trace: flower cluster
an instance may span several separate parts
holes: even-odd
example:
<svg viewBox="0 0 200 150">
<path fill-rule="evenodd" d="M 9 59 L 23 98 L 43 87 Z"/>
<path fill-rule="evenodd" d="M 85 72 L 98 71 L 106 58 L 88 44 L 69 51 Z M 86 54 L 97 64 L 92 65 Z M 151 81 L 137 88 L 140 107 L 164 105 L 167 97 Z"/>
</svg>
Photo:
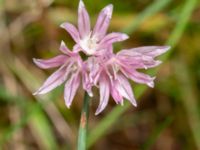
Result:
<svg viewBox="0 0 200 150">
<path fill-rule="evenodd" d="M 57 67 L 61 67 L 57 71 L 52 74 L 34 94 L 44 94 L 50 91 L 65 82 L 64 95 L 65 102 L 67 107 L 69 108 L 79 86 L 82 85 L 84 90 L 91 96 L 93 95 L 92 88 L 94 86 L 98 87 L 100 92 L 100 102 L 95 114 L 99 114 L 105 108 L 108 103 L 109 97 L 111 95 L 117 104 L 123 104 L 123 99 L 125 98 L 131 102 L 135 106 L 137 105 L 128 78 L 138 83 L 146 84 L 150 87 L 154 87 L 154 79 L 156 78 L 137 71 L 140 69 L 145 69 L 154 67 L 160 64 L 162 62 L 153 58 L 167 51 L 170 47 L 166 46 L 148 46 L 121 50 L 116 55 L 113 51 L 113 43 L 123 41 L 129 38 L 127 34 L 117 32 L 107 33 L 107 30 L 112 16 L 113 6 L 111 4 L 102 9 L 99 15 L 93 30 L 91 28 L 89 15 L 82 0 L 80 0 L 78 11 L 78 29 L 70 23 L 66 22 L 61 25 L 71 36 L 76 43 L 71 51 L 62 40 L 60 50 L 62 54 L 48 60 L 34 59 L 35 64 L 39 67 L 45 69 Z M 80 52 L 82 52 L 87 56 L 86 60 L 81 59 Z"/>
</svg>

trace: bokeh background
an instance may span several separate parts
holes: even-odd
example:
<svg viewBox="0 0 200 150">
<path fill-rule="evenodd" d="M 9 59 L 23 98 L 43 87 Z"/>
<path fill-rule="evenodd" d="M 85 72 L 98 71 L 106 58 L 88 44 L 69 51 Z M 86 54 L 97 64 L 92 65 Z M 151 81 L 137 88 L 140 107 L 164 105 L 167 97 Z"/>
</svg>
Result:
<svg viewBox="0 0 200 150">
<path fill-rule="evenodd" d="M 146 72 L 152 75 L 157 75 L 155 88 L 151 89 L 145 86 L 132 83 L 134 92 L 138 102 L 138 107 L 136 108 L 127 103 L 123 106 L 116 105 L 111 98 L 108 106 L 102 114 L 95 116 L 94 113 L 99 101 L 99 94 L 97 89 L 94 89 L 95 95 L 91 101 L 89 124 L 88 149 L 95 150 L 136 150 L 140 149 L 165 150 L 193 150 L 200 149 L 200 70 L 200 2 L 196 0 L 97 0 L 84 0 L 94 25 L 94 23 L 99 11 L 106 5 L 110 3 L 114 4 L 114 12 L 109 31 L 121 31 L 130 35 L 130 39 L 124 42 L 115 45 L 116 52 L 122 48 L 127 48 L 148 45 L 169 45 L 173 48 L 161 57 L 158 58 L 165 62 L 156 69 L 152 69 Z M 81 87 L 74 100 L 70 110 L 65 107 L 63 96 L 63 86 L 57 88 L 50 93 L 43 96 L 33 96 L 32 94 L 54 70 L 42 70 L 36 67 L 32 62 L 32 58 L 49 58 L 59 53 L 58 49 L 60 44 L 61 40 L 65 41 L 70 48 L 74 43 L 69 34 L 58 26 L 65 21 L 68 21 L 77 24 L 77 14 L 78 0 L 0 0 L 0 149 L 7 150 L 62 150 L 67 149 L 72 150 L 76 149 L 77 134 L 79 123 L 80 114 L 84 92 Z"/>
</svg>

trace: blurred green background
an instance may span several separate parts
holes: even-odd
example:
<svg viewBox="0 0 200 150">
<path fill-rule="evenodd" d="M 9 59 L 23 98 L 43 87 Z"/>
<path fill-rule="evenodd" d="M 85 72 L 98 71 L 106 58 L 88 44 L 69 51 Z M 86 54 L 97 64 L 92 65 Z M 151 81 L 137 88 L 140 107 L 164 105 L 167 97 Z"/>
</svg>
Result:
<svg viewBox="0 0 200 150">
<path fill-rule="evenodd" d="M 114 4 L 114 12 L 109 31 L 119 31 L 126 32 L 131 38 L 121 44 L 115 44 L 115 52 L 123 48 L 127 48 L 148 45 L 169 45 L 173 47 L 169 52 L 160 57 L 164 62 L 159 68 L 150 70 L 146 72 L 152 75 L 157 75 L 155 88 L 151 89 L 145 86 L 132 83 L 134 92 L 138 102 L 138 106 L 136 109 L 127 102 L 123 107 L 115 104 L 111 98 L 109 104 L 101 115 L 95 116 L 94 113 L 99 101 L 99 94 L 97 89 L 94 89 L 95 95 L 92 100 L 91 105 L 89 123 L 88 149 L 95 150 L 136 150 L 140 149 L 165 150 L 200 150 L 200 46 L 200 1 L 195 0 L 96 0 L 84 0 L 85 4 L 90 14 L 93 24 L 94 24 L 99 11 L 106 5 L 110 3 Z M 74 43 L 70 36 L 63 29 L 59 28 L 60 24 L 67 21 L 77 24 L 77 14 L 78 0 L 0 0 L 0 149 L 7 150 L 62 150 L 67 149 L 72 150 L 76 149 L 76 141 L 83 96 L 83 91 L 81 87 L 74 100 L 70 110 L 65 107 L 63 95 L 63 86 L 57 88 L 50 93 L 43 96 L 34 97 L 32 93 L 36 91 L 48 75 L 55 70 L 42 70 L 36 67 L 32 62 L 32 58 L 49 58 L 59 53 L 58 48 L 62 39 L 71 47 Z"/>
</svg>

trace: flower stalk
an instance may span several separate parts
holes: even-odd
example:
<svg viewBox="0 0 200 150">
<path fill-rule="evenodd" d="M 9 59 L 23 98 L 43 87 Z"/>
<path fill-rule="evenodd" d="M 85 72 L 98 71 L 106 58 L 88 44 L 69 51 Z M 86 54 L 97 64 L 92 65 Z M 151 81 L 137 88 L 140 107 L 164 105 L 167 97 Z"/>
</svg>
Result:
<svg viewBox="0 0 200 150">
<path fill-rule="evenodd" d="M 86 150 L 86 146 L 87 130 L 88 126 L 89 110 L 89 102 L 90 98 L 88 94 L 87 93 L 86 91 L 85 94 L 84 99 L 81 115 L 79 128 L 77 148 L 79 150 Z"/>
</svg>

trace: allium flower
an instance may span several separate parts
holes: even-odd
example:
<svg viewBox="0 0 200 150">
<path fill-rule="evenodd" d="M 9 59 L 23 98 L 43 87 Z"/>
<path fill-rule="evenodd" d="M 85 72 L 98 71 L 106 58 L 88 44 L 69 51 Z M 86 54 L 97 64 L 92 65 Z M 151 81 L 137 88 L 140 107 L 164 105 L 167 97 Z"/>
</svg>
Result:
<svg viewBox="0 0 200 150">
<path fill-rule="evenodd" d="M 53 58 L 47 60 L 37 59 L 33 59 L 35 64 L 39 67 L 43 69 L 47 69 L 57 67 L 61 67 L 55 72 L 54 72 L 34 94 L 34 95 L 39 94 L 44 94 L 52 90 L 66 81 L 65 86 L 64 97 L 67 107 L 70 107 L 72 101 L 80 84 L 81 80 L 82 70 L 82 66 L 83 62 L 81 58 L 78 53 L 77 53 L 70 51 L 63 41 L 62 42 L 60 48 L 60 50 L 63 54 L 57 56 Z"/>
<path fill-rule="evenodd" d="M 109 5 L 102 9 L 102 10 L 99 15 L 95 26 L 94 27 L 93 31 L 91 30 L 90 23 L 90 18 L 88 13 L 82 0 L 80 0 L 79 4 L 78 13 L 78 30 L 75 26 L 68 22 L 61 24 L 61 27 L 65 29 L 72 37 L 76 43 L 76 47 L 78 47 L 78 50 L 83 52 L 88 55 L 99 55 L 106 51 L 108 46 L 116 42 L 122 41 L 128 39 L 128 35 L 121 33 L 114 32 L 106 35 L 107 30 L 109 25 L 112 14 L 113 9 L 113 5 Z"/>
<path fill-rule="evenodd" d="M 99 71 L 96 76 L 98 81 L 94 82 L 98 82 L 100 93 L 100 103 L 95 114 L 99 114 L 107 105 L 109 98 L 110 93 L 117 104 L 119 103 L 123 105 L 123 98 L 125 98 L 131 102 L 134 106 L 137 106 L 132 90 L 131 86 L 128 80 L 129 78 L 137 83 L 146 84 L 150 87 L 154 87 L 154 82 L 155 77 L 150 77 L 150 76 L 143 73 L 137 71 L 137 69 L 146 69 L 154 67 L 160 64 L 162 62 L 154 59 L 156 56 L 160 55 L 168 50 L 170 48 L 167 46 L 148 46 L 144 47 L 141 47 L 123 50 L 122 50 L 116 54 L 112 54 L 108 56 L 103 56 L 98 58 L 98 63 L 100 67 Z"/>
<path fill-rule="evenodd" d="M 45 69 L 60 67 L 56 72 L 54 72 L 34 94 L 45 94 L 65 82 L 64 97 L 67 107 L 71 107 L 70 106 L 78 88 L 82 83 L 83 89 L 91 96 L 93 95 L 92 88 L 94 86 L 98 87 L 100 92 L 100 102 L 95 114 L 98 114 L 104 110 L 108 103 L 110 95 L 111 95 L 117 104 L 123 104 L 123 100 L 124 98 L 130 101 L 135 106 L 137 105 L 129 80 L 130 79 L 137 83 L 149 85 L 149 87 L 153 87 L 155 78 L 138 71 L 140 69 L 146 69 L 155 67 L 161 63 L 161 61 L 153 59 L 165 52 L 170 48 L 167 46 L 150 46 L 128 49 L 124 49 L 115 54 L 113 52 L 113 43 L 125 40 L 129 37 L 126 34 L 114 32 L 106 35 L 108 27 L 112 14 L 113 6 L 111 5 L 106 6 L 100 13 L 93 31 L 91 29 L 89 16 L 82 0 L 80 0 L 78 11 L 78 29 L 70 23 L 64 23 L 60 26 L 67 30 L 76 43 L 71 52 L 63 41 L 61 42 L 60 51 L 64 53 L 48 60 L 34 59 L 35 64 L 39 67 Z M 83 51 L 87 56 L 86 60 L 83 60 L 78 52 Z"/>
</svg>

